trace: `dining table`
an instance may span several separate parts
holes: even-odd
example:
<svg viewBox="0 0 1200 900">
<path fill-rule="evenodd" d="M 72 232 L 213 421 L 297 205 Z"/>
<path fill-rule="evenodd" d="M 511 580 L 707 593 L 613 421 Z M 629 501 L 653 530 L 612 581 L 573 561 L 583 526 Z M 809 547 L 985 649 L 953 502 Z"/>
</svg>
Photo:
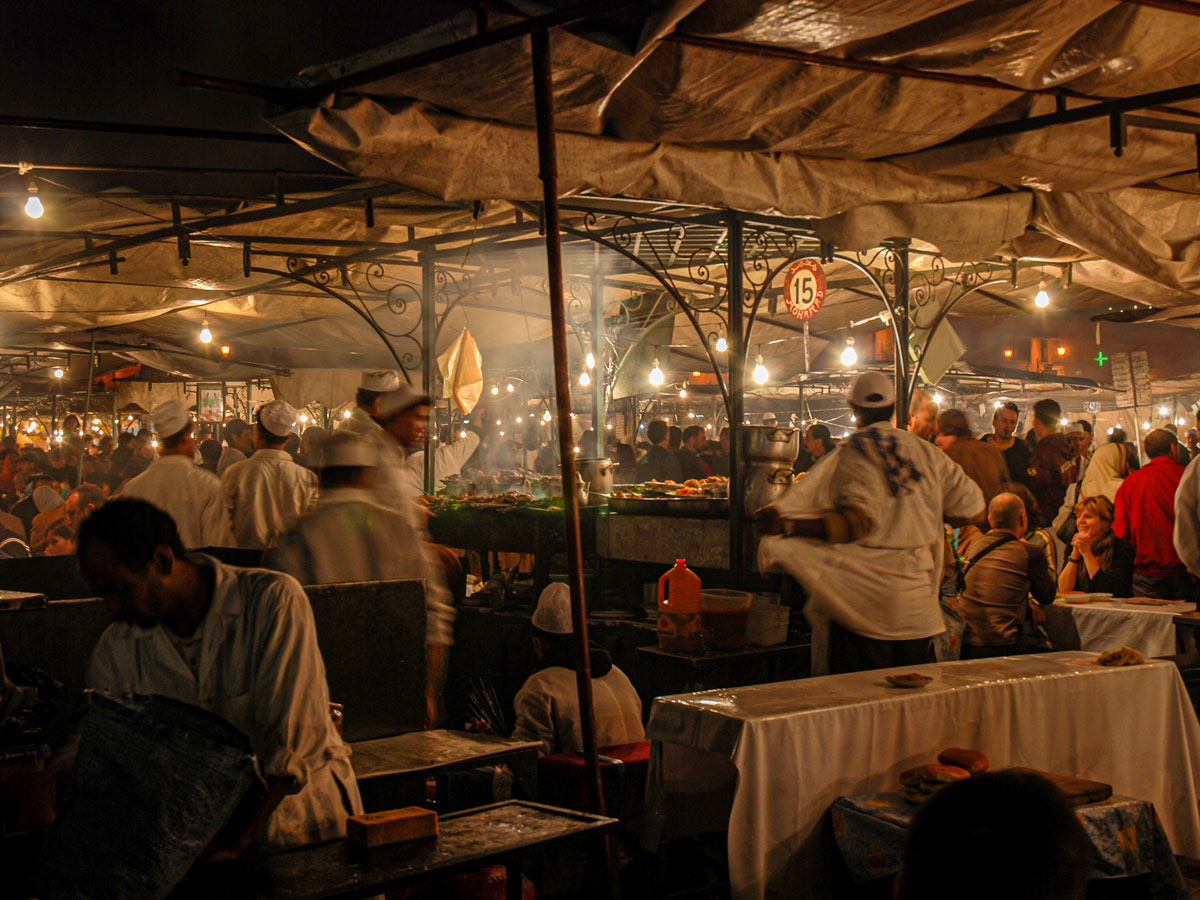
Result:
<svg viewBox="0 0 1200 900">
<path fill-rule="evenodd" d="M 1078 638 L 1078 646 L 1083 650 L 1101 652 L 1127 645 L 1148 657 L 1173 655 L 1178 651 L 1174 616 L 1196 610 L 1196 603 L 1174 602 L 1164 605 L 1147 604 L 1126 599 L 1100 599 L 1086 603 L 1071 603 L 1061 598 L 1054 603 L 1054 608 L 1070 621 Z"/>
</svg>

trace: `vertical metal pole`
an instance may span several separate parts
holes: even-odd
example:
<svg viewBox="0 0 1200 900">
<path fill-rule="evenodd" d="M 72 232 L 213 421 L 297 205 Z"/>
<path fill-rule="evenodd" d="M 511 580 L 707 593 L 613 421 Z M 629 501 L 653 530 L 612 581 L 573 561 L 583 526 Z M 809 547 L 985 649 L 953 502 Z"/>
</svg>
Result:
<svg viewBox="0 0 1200 900">
<path fill-rule="evenodd" d="M 96 354 L 95 350 L 96 334 L 94 330 L 91 334 L 88 371 L 84 410 L 82 422 L 85 435 L 87 432 L 90 410 Z M 77 466 L 77 484 L 81 482 L 82 476 L 83 459 L 85 454 L 84 448 L 81 443 L 80 454 Z"/>
<path fill-rule="evenodd" d="M 894 291 L 893 302 L 895 314 L 898 318 L 896 333 L 898 344 L 895 350 L 895 367 L 896 401 L 895 405 L 896 427 L 902 430 L 907 428 L 910 402 L 910 367 L 909 344 L 910 338 L 909 255 L 908 242 L 904 241 L 894 244 Z"/>
<path fill-rule="evenodd" d="M 730 567 L 736 584 L 740 587 L 747 581 L 743 563 L 744 488 L 741 460 L 741 433 L 744 417 L 744 379 L 747 349 L 744 345 L 743 310 L 743 224 L 736 211 L 729 214 L 727 283 L 729 362 L 728 377 L 730 442 L 729 457 L 729 495 Z"/>
<path fill-rule="evenodd" d="M 437 443 L 436 426 L 436 408 L 433 392 L 435 384 L 435 368 L 437 355 L 435 309 L 435 260 L 430 252 L 419 254 L 422 276 L 421 306 L 422 310 L 422 389 L 430 397 L 433 420 L 426 434 L 424 450 L 423 482 L 425 494 L 434 494 L 435 459 Z"/>
<path fill-rule="evenodd" d="M 604 319 L 605 280 L 600 265 L 600 248 L 598 244 L 594 248 L 594 258 L 591 282 L 592 321 L 591 326 L 592 338 L 591 349 L 595 362 L 595 369 L 590 373 L 593 415 L 593 429 L 595 433 L 595 448 L 584 448 L 586 452 L 598 458 L 604 456 L 606 412 L 604 374 L 606 370 L 605 361 L 607 353 L 607 344 Z"/>
<path fill-rule="evenodd" d="M 538 29 L 531 35 L 539 165 L 543 185 L 547 259 L 558 432 L 565 506 L 565 538 L 568 563 L 577 684 L 590 811 L 603 814 L 604 804 L 599 769 L 584 595 L 576 468 L 574 461 L 562 267 L 553 94 L 549 36 L 545 29 Z"/>
</svg>

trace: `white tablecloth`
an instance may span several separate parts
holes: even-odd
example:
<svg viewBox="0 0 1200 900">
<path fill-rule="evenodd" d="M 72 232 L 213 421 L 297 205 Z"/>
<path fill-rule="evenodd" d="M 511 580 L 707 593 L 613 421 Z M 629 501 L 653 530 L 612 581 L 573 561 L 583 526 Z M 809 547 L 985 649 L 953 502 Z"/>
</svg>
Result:
<svg viewBox="0 0 1200 900">
<path fill-rule="evenodd" d="M 648 790 L 649 836 L 671 818 L 680 778 L 690 797 L 703 797 L 704 779 L 722 780 L 731 761 L 737 778 L 726 781 L 733 799 L 726 801 L 730 874 L 734 898 L 829 896 L 835 849 L 828 827 L 828 809 L 838 796 L 896 789 L 900 771 L 930 761 L 947 745 L 983 749 L 997 768 L 1017 765 L 1108 782 L 1118 794 L 1153 801 L 1177 853 L 1200 857 L 1200 817 L 1197 813 L 1200 728 L 1175 665 L 1161 660 L 1130 668 L 1102 668 L 1089 663 L 1089 653 L 1069 652 L 914 667 L 935 679 L 925 688 L 912 691 L 888 687 L 882 670 L 658 698 L 652 708 L 646 735 L 654 741 Z M 684 810 L 695 830 L 703 830 L 700 807 Z"/>
<path fill-rule="evenodd" d="M 1176 638 L 1173 616 L 1196 609 L 1193 603 L 1180 603 L 1165 607 L 1130 605 L 1112 601 L 1087 604 L 1068 604 L 1060 601 L 1054 605 L 1067 611 L 1073 620 L 1083 650 L 1101 652 L 1123 646 L 1130 646 L 1148 657 L 1172 655 L 1176 653 Z"/>
</svg>

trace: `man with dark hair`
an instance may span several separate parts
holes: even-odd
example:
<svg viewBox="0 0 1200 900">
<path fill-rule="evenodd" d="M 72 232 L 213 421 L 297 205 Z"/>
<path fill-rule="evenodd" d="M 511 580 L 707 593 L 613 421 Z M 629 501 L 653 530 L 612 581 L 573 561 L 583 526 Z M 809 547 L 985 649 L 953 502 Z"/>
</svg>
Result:
<svg viewBox="0 0 1200 900">
<path fill-rule="evenodd" d="M 1019 408 L 1013 401 L 1007 401 L 995 410 L 992 421 L 993 433 L 983 436 L 980 440 L 993 446 L 1003 454 L 1009 473 L 1009 480 L 1022 481 L 1027 470 L 1030 450 L 1027 444 L 1015 436 L 1019 415 Z"/>
<path fill-rule="evenodd" d="M 975 439 L 965 412 L 957 409 L 947 409 L 939 414 L 934 442 L 952 460 L 964 469 L 969 478 L 979 486 L 987 504 L 1000 492 L 1000 487 L 1008 478 L 1007 466 L 1002 454 L 995 446 Z M 983 524 L 982 516 L 977 524 Z"/>
<path fill-rule="evenodd" d="M 227 445 L 222 452 L 217 464 L 215 474 L 219 477 L 223 476 L 226 470 L 234 464 L 246 460 L 254 451 L 254 439 L 253 430 L 250 425 L 240 418 L 233 418 L 226 422 L 223 429 L 225 441 Z"/>
<path fill-rule="evenodd" d="M 639 478 L 643 481 L 682 481 L 682 473 L 679 460 L 669 449 L 669 428 L 665 421 L 658 419 L 650 422 L 646 430 L 647 438 L 651 445 L 647 452 L 638 463 Z"/>
<path fill-rule="evenodd" d="M 284 401 L 276 399 L 261 406 L 255 416 L 255 453 L 249 458 L 230 466 L 221 479 L 224 506 L 231 522 L 237 546 L 246 549 L 264 550 L 272 546 L 280 533 L 315 505 L 318 480 L 313 472 L 298 465 L 283 448 L 297 420 L 296 410 Z"/>
<path fill-rule="evenodd" d="M 672 454 L 677 454 L 682 444 L 682 430 L 677 426 L 669 425 L 668 448 Z"/>
<path fill-rule="evenodd" d="M 715 475 L 728 477 L 729 471 L 729 428 L 726 426 L 721 429 L 717 441 L 710 443 L 708 452 L 702 457 L 713 473 Z"/>
<path fill-rule="evenodd" d="M 700 450 L 704 449 L 707 443 L 704 430 L 701 426 L 693 425 L 686 428 L 682 433 L 682 444 L 676 456 L 681 470 L 681 480 L 694 479 L 698 480 L 711 476 L 712 471 L 698 454 Z"/>
<path fill-rule="evenodd" d="M 932 662 L 932 639 L 945 630 L 939 601 L 945 521 L 970 522 L 985 510 L 982 493 L 958 466 L 926 440 L 890 424 L 896 396 L 892 378 L 870 370 L 856 378 L 849 397 L 859 430 L 839 447 L 834 458 L 792 486 L 778 503 L 757 512 L 755 519 L 765 536 L 760 545 L 760 568 L 765 573 L 778 565 L 799 581 L 810 595 L 805 614 L 815 621 L 814 636 L 828 624 L 826 644 L 828 671 L 835 673 Z M 824 670 L 823 647 L 814 647 L 814 673 Z"/>
<path fill-rule="evenodd" d="M 1038 604 L 1052 604 L 1058 590 L 1043 549 L 1024 541 L 1028 525 L 1028 517 L 1021 498 L 1014 493 L 998 493 L 990 502 L 987 515 L 990 531 L 969 544 L 965 589 L 959 601 L 959 610 L 965 621 L 962 657 L 966 659 L 1003 656 L 1045 649 L 1045 645 L 1027 639 L 1022 630 L 1027 616 L 1038 618 L 1038 608 L 1029 606 L 1030 593 Z"/>
<path fill-rule="evenodd" d="M 803 440 L 803 448 L 807 453 L 811 460 L 803 471 L 809 471 L 818 462 L 832 452 L 836 445 L 832 438 L 830 430 L 825 424 L 815 423 L 808 428 Z"/>
<path fill-rule="evenodd" d="M 208 439 L 201 442 L 199 446 L 199 454 L 201 459 L 200 466 L 215 475 L 224 449 L 218 441 L 212 439 Z"/>
<path fill-rule="evenodd" d="M 1117 490 L 1112 531 L 1117 538 L 1130 542 L 1134 549 L 1133 590 L 1135 595 L 1168 600 L 1192 600 L 1194 585 L 1173 543 L 1176 517 L 1176 499 L 1185 467 L 1173 457 L 1176 439 L 1168 430 L 1158 429 L 1148 433 L 1144 441 L 1144 449 L 1149 462 L 1139 470 L 1128 475 Z"/>
<path fill-rule="evenodd" d="M 83 521 L 97 509 L 104 505 L 106 499 L 103 490 L 95 485 L 86 483 L 74 489 L 67 497 L 65 508 L 65 520 L 72 529 L 77 532 Z"/>
<path fill-rule="evenodd" d="M 190 548 L 236 546 L 222 500 L 220 482 L 214 475 L 193 464 L 195 449 L 194 422 L 187 409 L 178 400 L 167 400 L 155 407 L 152 417 L 159 440 L 160 455 L 140 474 L 130 480 L 120 491 L 120 496 L 145 500 L 159 507 L 172 517 L 185 545 Z"/>
<path fill-rule="evenodd" d="M 427 687 L 426 692 L 427 717 L 432 723 L 437 717 L 446 650 L 453 642 L 454 607 L 440 565 L 409 516 L 398 510 L 382 507 L 373 493 L 377 456 L 372 447 L 356 434 L 336 433 L 317 450 L 321 494 L 317 508 L 298 519 L 279 539 L 263 560 L 266 566 L 291 574 L 304 585 L 417 578 L 425 581 Z"/>
<path fill-rule="evenodd" d="M 1062 409 L 1056 401 L 1046 398 L 1036 402 L 1033 408 L 1033 429 L 1037 442 L 1031 453 L 1026 470 L 1021 480 L 1029 487 L 1038 503 L 1040 517 L 1043 522 L 1053 522 L 1064 500 L 1068 487 L 1077 480 L 1079 462 L 1074 445 L 1066 436 L 1057 432 Z"/>
<path fill-rule="evenodd" d="M 309 598 L 293 578 L 271 571 L 227 566 L 203 554 L 188 555 L 170 516 L 144 500 L 117 499 L 93 513 L 79 528 L 77 552 L 83 577 L 104 601 L 115 621 L 100 638 L 89 665 L 87 687 L 122 694 L 156 694 L 198 706 L 228 721 L 248 736 L 267 782 L 267 792 L 249 791 L 228 824 L 204 853 L 209 860 L 233 859 L 253 844 L 267 850 L 343 837 L 346 815 L 363 811 L 347 748 L 329 716 L 329 694 Z"/>
<path fill-rule="evenodd" d="M 1002 771 L 982 774 L 951 785 L 934 795 L 919 811 L 910 830 L 903 865 L 895 893 L 897 900 L 1047 900 L 1080 900 L 1084 897 L 1092 859 L 1092 848 L 1080 822 L 1064 795 L 1052 784 L 1037 774 Z"/>
</svg>

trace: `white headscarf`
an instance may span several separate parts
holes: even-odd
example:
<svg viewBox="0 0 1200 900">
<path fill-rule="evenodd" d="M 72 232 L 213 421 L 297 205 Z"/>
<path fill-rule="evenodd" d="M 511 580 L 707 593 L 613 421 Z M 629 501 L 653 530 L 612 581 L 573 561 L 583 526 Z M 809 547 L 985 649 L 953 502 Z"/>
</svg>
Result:
<svg viewBox="0 0 1200 900">
<path fill-rule="evenodd" d="M 1088 467 L 1082 483 L 1080 499 L 1088 497 L 1102 495 L 1115 502 L 1116 493 L 1128 472 L 1126 450 L 1123 444 L 1111 442 L 1097 448 Z"/>
</svg>

